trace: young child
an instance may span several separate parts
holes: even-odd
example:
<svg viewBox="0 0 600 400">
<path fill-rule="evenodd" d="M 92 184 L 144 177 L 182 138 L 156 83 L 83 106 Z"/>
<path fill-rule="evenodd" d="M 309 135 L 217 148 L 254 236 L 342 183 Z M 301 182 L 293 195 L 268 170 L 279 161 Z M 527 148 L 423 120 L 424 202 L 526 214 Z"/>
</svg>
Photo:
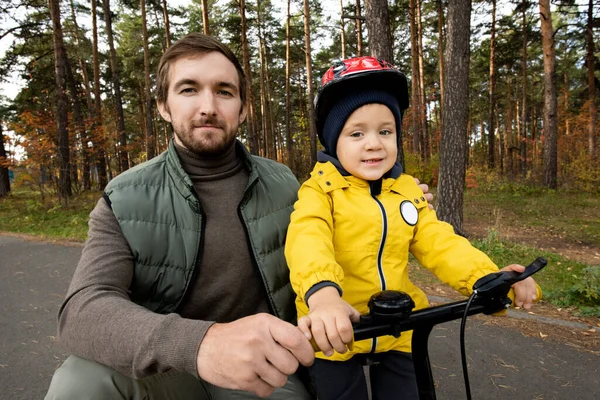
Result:
<svg viewBox="0 0 600 400">
<path fill-rule="evenodd" d="M 377 362 L 369 368 L 373 399 L 417 399 L 418 395 L 411 355 L 411 332 L 405 332 L 398 338 L 387 336 L 356 342 L 348 349 L 353 338 L 352 323 L 368 312 L 367 302 L 372 294 L 385 289 L 404 291 L 410 295 L 419 309 L 428 306 L 426 295 L 409 280 L 407 265 L 409 253 L 439 278 L 464 295 L 470 295 L 474 283 L 483 276 L 498 271 L 497 266 L 484 254 L 470 245 L 466 239 L 455 234 L 450 224 L 439 221 L 412 177 L 403 173 L 397 158 L 403 111 L 409 106 L 406 77 L 390 64 L 371 57 L 360 57 L 337 62 L 325 73 L 316 100 L 317 132 L 326 151 L 320 153 L 310 178 L 300 188 L 288 231 L 285 252 L 290 270 L 292 286 L 297 295 L 298 326 L 308 337 L 312 336 L 321 350 L 310 371 L 319 399 L 367 399 L 367 387 L 363 367 L 366 357 Z M 516 305 L 528 308 L 539 293 L 532 277 L 513 285 Z M 524 266 L 512 265 L 503 269 L 523 272 Z"/>
</svg>

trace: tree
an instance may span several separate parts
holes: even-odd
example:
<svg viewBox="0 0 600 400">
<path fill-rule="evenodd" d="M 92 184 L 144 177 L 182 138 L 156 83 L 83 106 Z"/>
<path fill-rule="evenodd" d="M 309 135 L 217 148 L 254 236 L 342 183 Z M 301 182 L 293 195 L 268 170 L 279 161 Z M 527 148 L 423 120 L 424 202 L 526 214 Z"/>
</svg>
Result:
<svg viewBox="0 0 600 400">
<path fill-rule="evenodd" d="M 586 47 L 587 51 L 586 60 L 586 64 L 588 75 L 588 91 L 589 111 L 590 115 L 588 121 L 588 153 L 593 159 L 595 155 L 596 140 L 595 136 L 596 122 L 595 85 L 595 48 L 593 34 L 594 19 L 593 14 L 593 0 L 588 0 L 588 8 L 586 30 Z"/>
<path fill-rule="evenodd" d="M 242 54 L 244 74 L 245 74 L 247 81 L 246 95 L 247 113 L 247 119 L 246 123 L 247 131 L 247 138 L 249 145 L 251 154 L 258 154 L 259 150 L 258 135 L 257 137 L 255 126 L 255 112 L 253 102 L 252 81 L 252 71 L 250 65 L 249 45 L 248 44 L 247 33 L 248 29 L 247 24 L 245 0 L 239 0 L 239 11 L 241 18 L 241 36 Z"/>
<path fill-rule="evenodd" d="M 70 172 L 69 134 L 68 129 L 68 108 L 66 92 L 67 66 L 67 56 L 63 38 L 62 28 L 60 18 L 60 9 L 59 0 L 49 0 L 49 7 L 53 30 L 53 35 L 55 66 L 56 88 L 57 112 L 57 138 L 56 140 L 58 149 L 59 169 L 58 191 L 59 199 L 63 204 L 67 204 L 68 200 L 72 195 Z"/>
<path fill-rule="evenodd" d="M 557 188 L 557 103 L 556 76 L 556 60 L 554 44 L 554 36 L 550 6 L 550 0 L 539 0 L 543 47 L 544 69 L 544 80 L 545 84 L 544 97 L 544 123 L 543 127 L 544 131 L 544 186 L 554 189 Z"/>
<path fill-rule="evenodd" d="M 313 102 L 314 98 L 313 79 L 311 47 L 311 38 L 310 15 L 309 0 L 304 0 L 304 28 L 305 48 L 306 66 L 307 84 L 308 102 L 307 106 L 308 110 L 309 130 L 310 145 L 311 163 L 312 164 L 316 163 L 316 134 L 315 115 Z"/>
<path fill-rule="evenodd" d="M 365 0 L 365 9 L 366 25 L 368 34 L 370 54 L 376 58 L 385 60 L 391 63 L 394 63 L 393 55 L 392 36 L 391 36 L 388 4 L 387 0 Z"/>
<path fill-rule="evenodd" d="M 7 196 L 11 189 L 10 185 L 8 165 L 7 154 L 5 149 L 3 131 L 3 122 L 4 121 L 0 120 L 0 198 Z"/>
<path fill-rule="evenodd" d="M 145 110 L 146 143 L 147 160 L 155 157 L 155 140 L 153 118 L 153 103 L 151 94 L 150 79 L 150 60 L 148 40 L 148 34 L 146 14 L 146 0 L 140 0 L 142 21 L 143 51 L 144 49 L 144 88 Z"/>
<path fill-rule="evenodd" d="M 438 207 L 438 214 L 441 219 L 451 224 L 457 233 L 462 233 L 463 210 L 463 191 L 465 179 L 465 160 L 467 155 L 466 138 L 469 110 L 470 30 L 471 0 L 454 0 L 448 3 L 447 36 L 445 55 L 446 70 L 445 89 L 445 95 L 442 116 L 443 129 L 440 147 L 440 165 L 438 191 L 439 196 Z"/>
<path fill-rule="evenodd" d="M 492 23 L 490 31 L 491 38 L 490 41 L 490 55 L 489 60 L 490 64 L 489 73 L 489 77 L 490 81 L 489 86 L 489 98 L 488 121 L 488 166 L 491 170 L 495 168 L 495 130 L 496 122 L 495 124 L 496 88 L 496 68 L 495 64 L 496 38 L 496 0 L 492 0 Z"/>
</svg>

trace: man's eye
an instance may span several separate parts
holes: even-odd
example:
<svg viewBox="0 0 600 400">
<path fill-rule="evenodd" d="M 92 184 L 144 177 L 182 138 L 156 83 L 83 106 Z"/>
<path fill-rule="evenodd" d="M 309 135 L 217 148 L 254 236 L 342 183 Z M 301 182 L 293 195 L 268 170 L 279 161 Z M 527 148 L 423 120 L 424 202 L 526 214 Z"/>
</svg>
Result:
<svg viewBox="0 0 600 400">
<path fill-rule="evenodd" d="M 219 89 L 218 94 L 223 95 L 229 97 L 234 95 L 229 91 L 225 90 L 224 90 L 220 90 Z"/>
<path fill-rule="evenodd" d="M 185 88 L 181 90 L 181 93 L 192 93 L 196 90 L 194 88 L 188 87 L 189 88 Z"/>
</svg>

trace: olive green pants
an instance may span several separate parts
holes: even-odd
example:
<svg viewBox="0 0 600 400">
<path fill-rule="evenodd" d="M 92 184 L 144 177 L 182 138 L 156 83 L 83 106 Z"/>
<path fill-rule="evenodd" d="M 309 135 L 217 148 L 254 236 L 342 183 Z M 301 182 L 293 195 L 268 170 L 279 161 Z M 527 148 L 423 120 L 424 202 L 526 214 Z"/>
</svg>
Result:
<svg viewBox="0 0 600 400">
<path fill-rule="evenodd" d="M 125 399 L 138 400 L 233 400 L 258 399 L 259 397 L 251 393 L 220 388 L 185 373 L 173 371 L 157 374 L 138 380 L 123 375 L 109 367 L 74 356 L 70 356 L 56 371 L 53 377 L 45 400 L 61 400 L 66 399 L 89 400 Z M 269 399 L 278 400 L 312 400 L 300 379 L 295 375 L 291 375 L 284 387 L 276 389 Z"/>
</svg>

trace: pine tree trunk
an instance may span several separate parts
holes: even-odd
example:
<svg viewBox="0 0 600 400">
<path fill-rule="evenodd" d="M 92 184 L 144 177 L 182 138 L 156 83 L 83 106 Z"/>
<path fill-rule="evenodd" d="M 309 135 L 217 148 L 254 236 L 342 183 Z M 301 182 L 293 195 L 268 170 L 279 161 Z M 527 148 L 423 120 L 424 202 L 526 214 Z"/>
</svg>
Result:
<svg viewBox="0 0 600 400">
<path fill-rule="evenodd" d="M 588 7 L 588 18 L 586 26 L 586 31 L 587 53 L 586 59 L 588 82 L 588 96 L 590 116 L 588 120 L 588 154 L 593 158 L 595 157 L 596 137 L 595 133 L 597 116 L 596 118 L 595 89 L 595 49 L 593 33 L 593 29 L 595 20 L 593 14 L 594 4 L 594 0 L 589 0 Z"/>
<path fill-rule="evenodd" d="M 209 19 L 208 10 L 208 4 L 207 0 L 202 0 L 202 9 L 203 29 L 203 33 L 206 35 L 210 35 Z"/>
<path fill-rule="evenodd" d="M 436 7 L 438 18 L 438 63 L 440 82 L 439 81 L 440 95 L 440 105 L 443 110 L 444 98 L 444 78 L 445 74 L 444 57 L 444 15 L 443 4 L 442 0 L 436 0 Z M 443 126 L 440 120 L 440 133 L 443 129 Z"/>
<path fill-rule="evenodd" d="M 371 56 L 393 63 L 393 50 L 390 26 L 388 4 L 387 0 L 365 0 L 366 25 L 369 39 L 369 47 Z"/>
<path fill-rule="evenodd" d="M 75 80 L 69 68 L 69 79 L 71 90 L 74 96 L 73 99 L 76 108 L 75 113 L 76 120 L 79 130 L 79 134 L 82 162 L 82 172 L 83 190 L 91 190 L 90 171 L 90 156 L 87 144 L 89 140 L 82 113 L 80 104 L 80 100 L 77 94 Z M 87 73 L 87 64 L 79 55 L 78 60 L 83 76 L 83 81 L 88 108 L 92 109 L 91 95 L 89 85 L 89 79 Z M 75 40 L 77 45 L 81 45 L 80 29 L 77 20 L 73 0 L 70 0 L 71 15 L 74 25 Z"/>
<path fill-rule="evenodd" d="M 437 210 L 440 218 L 452 225 L 457 233 L 462 233 L 463 210 L 463 192 L 465 180 L 465 161 L 467 157 L 466 137 L 468 130 L 469 110 L 470 30 L 471 0 L 454 0 L 448 3 L 447 38 L 445 54 L 446 69 L 445 90 L 445 103 L 443 108 L 442 117 L 444 129 L 441 140 L 440 149 L 440 166 L 438 192 L 439 198 Z"/>
<path fill-rule="evenodd" d="M 239 8 L 241 19 L 241 32 L 242 52 L 244 73 L 247 81 L 246 97 L 247 115 L 246 125 L 247 129 L 247 138 L 251 154 L 259 154 L 259 146 L 255 126 L 255 112 L 253 104 L 252 79 L 252 73 L 249 58 L 249 49 L 247 35 L 247 25 L 245 0 L 240 0 Z"/>
<path fill-rule="evenodd" d="M 293 141 L 293 137 L 291 129 L 291 87 L 290 89 L 291 81 L 291 13 L 291 0 L 287 0 L 286 29 L 286 64 L 285 71 L 286 75 L 285 92 L 285 110 L 286 140 L 286 151 L 287 155 L 286 160 L 288 167 L 295 173 L 297 173 L 295 166 L 295 161 Z"/>
<path fill-rule="evenodd" d="M 416 19 L 417 14 L 416 9 L 418 0 L 410 0 L 409 5 L 410 30 L 411 34 L 411 83 L 412 123 L 413 130 L 412 147 L 413 153 L 418 154 L 420 153 L 421 138 L 422 132 L 420 122 L 420 116 L 421 112 L 420 108 L 421 104 L 419 97 L 421 92 L 420 88 L 419 69 L 418 42 L 418 35 Z"/>
<path fill-rule="evenodd" d="M 93 109 L 94 122 L 92 127 L 93 137 L 92 143 L 95 151 L 95 162 L 98 182 L 98 189 L 104 189 L 107 183 L 107 174 L 105 158 L 105 138 L 103 130 L 103 120 L 100 90 L 100 79 L 99 58 L 98 43 L 97 20 L 97 5 L 96 0 L 91 0 L 92 15 L 93 35 L 92 47 L 93 54 L 94 90 L 94 105 Z M 104 0 L 104 13 L 109 12 L 109 0 Z M 112 32 L 107 36 L 112 39 Z M 107 28 L 107 34 L 111 31 Z M 105 15 L 105 19 L 110 18 Z"/>
<path fill-rule="evenodd" d="M 428 141 L 427 110 L 426 105 L 425 88 L 423 50 L 423 29 L 421 15 L 421 4 L 422 0 L 417 0 L 417 5 L 416 10 L 418 55 L 419 67 L 419 111 L 420 109 L 419 118 L 421 130 L 420 141 L 420 156 L 422 160 L 426 161 L 428 158 L 427 145 Z"/>
<path fill-rule="evenodd" d="M 527 106 L 527 45 L 528 41 L 527 36 L 527 28 L 526 11 L 529 5 L 527 0 L 523 0 L 522 5 L 522 26 L 523 30 L 522 35 L 522 64 L 521 62 L 522 70 L 522 92 L 521 115 L 520 122 L 521 126 L 520 131 L 520 166 L 522 178 L 525 178 L 527 174 L 527 123 L 528 119 Z"/>
<path fill-rule="evenodd" d="M 166 48 L 170 48 L 171 44 L 170 23 L 168 11 L 167 4 L 166 0 L 162 0 L 163 17 L 165 28 Z"/>
<path fill-rule="evenodd" d="M 345 46 L 346 48 L 345 32 L 344 11 L 343 0 L 340 0 L 340 28 L 341 50 L 341 58 L 344 59 L 346 58 L 346 53 Z"/>
<path fill-rule="evenodd" d="M 120 152 L 119 155 L 121 170 L 123 171 L 129 169 L 129 158 L 127 148 L 127 138 L 125 130 L 125 125 L 121 91 L 119 66 L 117 61 L 117 57 L 114 42 L 112 26 L 112 16 L 110 6 L 110 0 L 102 0 L 107 39 L 109 45 L 110 61 L 111 75 L 113 86 L 115 101 L 115 106 L 117 126 L 117 135 L 119 139 Z M 106 171 L 102 178 L 99 171 L 99 184 L 102 189 L 106 183 Z"/>
<path fill-rule="evenodd" d="M 141 7 L 143 44 L 144 58 L 144 95 L 146 107 L 145 106 L 146 142 L 147 161 L 155 157 L 155 143 L 153 117 L 153 104 L 151 95 L 150 80 L 150 69 L 149 52 L 148 35 L 146 13 L 146 0 L 140 0 Z"/>
<path fill-rule="evenodd" d="M 490 79 L 489 88 L 488 128 L 488 168 L 492 171 L 495 167 L 495 111 L 496 101 L 495 97 L 496 83 L 495 61 L 496 41 L 495 35 L 496 35 L 495 27 L 496 23 L 496 0 L 492 0 L 492 20 L 490 46 L 490 66 L 489 75 Z"/>
<path fill-rule="evenodd" d="M 70 172 L 70 157 L 68 127 L 68 108 L 66 92 L 67 62 L 67 58 L 66 49 L 64 45 L 61 22 L 60 21 L 60 0 L 49 0 L 49 7 L 53 30 L 54 55 L 55 59 L 56 96 L 57 104 L 57 137 L 59 174 L 58 187 L 58 196 L 63 205 L 67 204 L 69 199 L 72 195 Z"/>
<path fill-rule="evenodd" d="M 543 125 L 544 135 L 544 186 L 554 189 L 557 188 L 557 104 L 556 73 L 556 59 L 554 45 L 554 41 L 552 19 L 550 7 L 550 0 L 539 0 L 542 35 L 542 40 L 544 64 L 544 73 L 545 77 Z"/>
<path fill-rule="evenodd" d="M 362 56 L 363 50 L 362 27 L 362 26 L 361 4 L 360 0 L 356 0 L 356 21 L 357 47 L 357 56 Z"/>
<path fill-rule="evenodd" d="M 315 115 L 313 101 L 314 103 L 313 78 L 311 48 L 311 39 L 310 16 L 309 0 L 304 0 L 304 27 L 305 49 L 307 84 L 308 101 L 307 102 L 309 129 L 311 164 L 312 165 L 316 163 L 316 155 L 317 151 L 316 146 L 316 134 Z"/>
<path fill-rule="evenodd" d="M 5 147 L 4 143 L 3 128 L 2 121 L 0 121 L 0 198 L 7 196 L 11 190 L 10 185 L 9 173 L 7 160 Z"/>
</svg>

